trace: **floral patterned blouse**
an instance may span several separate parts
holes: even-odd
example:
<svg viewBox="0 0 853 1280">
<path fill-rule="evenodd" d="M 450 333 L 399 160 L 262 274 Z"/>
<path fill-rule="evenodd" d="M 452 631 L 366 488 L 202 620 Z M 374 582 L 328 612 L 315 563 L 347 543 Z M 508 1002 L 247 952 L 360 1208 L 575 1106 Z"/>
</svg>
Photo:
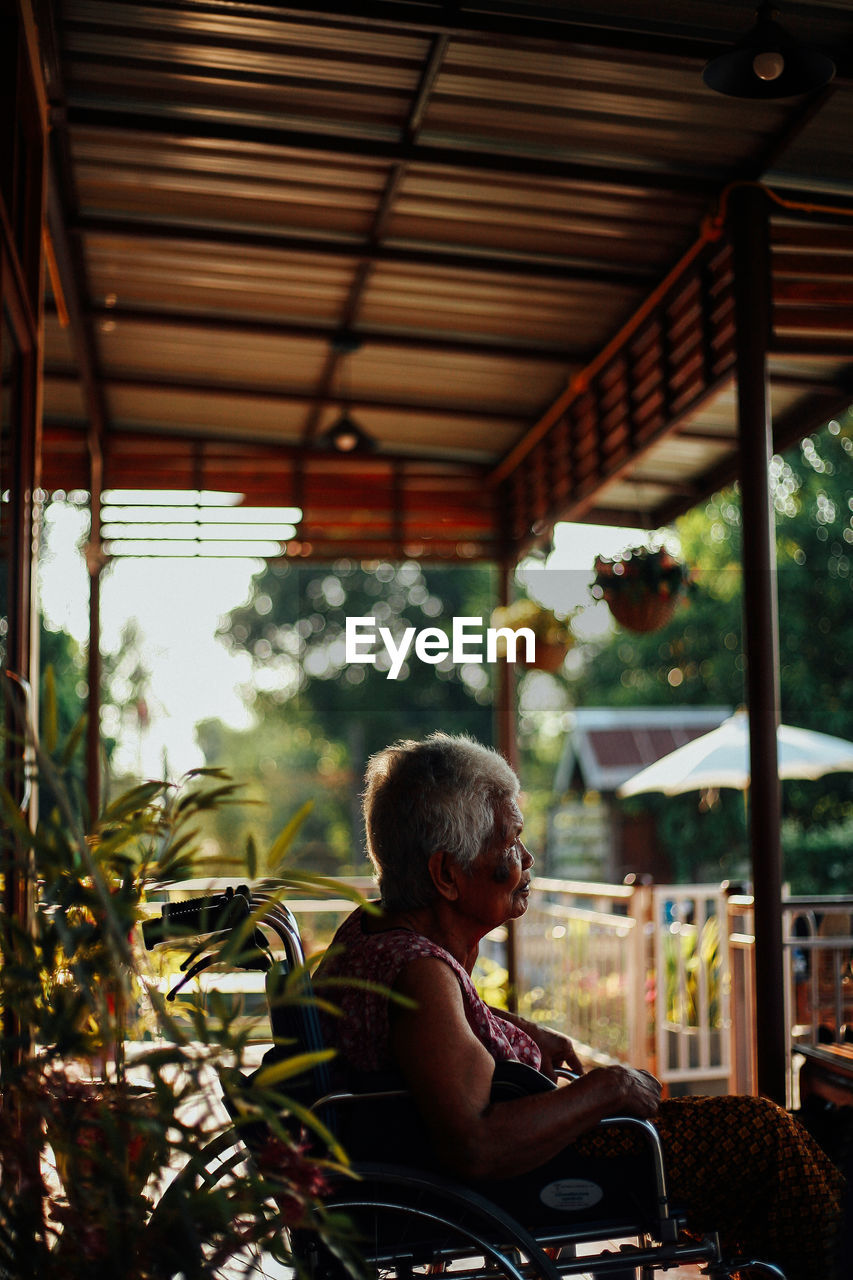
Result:
<svg viewBox="0 0 853 1280">
<path fill-rule="evenodd" d="M 363 909 L 357 909 L 342 923 L 313 979 L 317 995 L 335 1005 L 341 1016 L 321 1015 L 326 1043 L 337 1049 L 348 1067 L 358 1072 L 384 1072 L 393 1070 L 388 999 L 382 992 L 363 988 L 363 982 L 393 989 L 402 970 L 415 959 L 431 956 L 450 966 L 459 983 L 466 1018 L 474 1034 L 496 1061 L 517 1060 L 538 1068 L 542 1062 L 539 1047 L 523 1030 L 491 1010 L 479 996 L 467 971 L 451 954 L 425 937 L 400 927 L 370 934 L 363 927 Z M 326 987 L 326 979 L 335 979 Z"/>
</svg>

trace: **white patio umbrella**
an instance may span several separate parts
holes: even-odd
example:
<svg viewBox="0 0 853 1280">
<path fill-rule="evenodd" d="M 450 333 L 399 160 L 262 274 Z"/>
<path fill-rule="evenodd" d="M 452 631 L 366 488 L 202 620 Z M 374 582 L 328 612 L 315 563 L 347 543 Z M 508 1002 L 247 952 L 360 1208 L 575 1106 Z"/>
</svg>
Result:
<svg viewBox="0 0 853 1280">
<path fill-rule="evenodd" d="M 750 782 L 749 747 L 749 717 L 745 711 L 738 711 L 717 728 L 677 749 L 631 777 L 618 788 L 618 795 L 625 797 L 652 791 L 673 795 L 693 790 L 732 788 L 746 791 Z M 853 771 L 853 742 L 805 729 L 782 725 L 778 729 L 778 771 L 780 779 L 815 779 L 832 772 Z"/>
</svg>

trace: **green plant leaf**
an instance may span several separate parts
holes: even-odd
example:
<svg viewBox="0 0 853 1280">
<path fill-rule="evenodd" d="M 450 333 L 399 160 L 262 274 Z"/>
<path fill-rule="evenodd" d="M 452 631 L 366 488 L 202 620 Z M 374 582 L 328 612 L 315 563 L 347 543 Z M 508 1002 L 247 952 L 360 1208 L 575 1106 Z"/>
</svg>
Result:
<svg viewBox="0 0 853 1280">
<path fill-rule="evenodd" d="M 314 1067 L 335 1057 L 337 1052 L 332 1049 L 324 1049 L 294 1055 L 294 1056 L 260 1069 L 255 1078 L 255 1084 L 262 1089 L 271 1087 L 310 1071 Z"/>
<path fill-rule="evenodd" d="M 175 808 L 176 814 L 183 816 L 189 813 L 216 809 L 226 803 L 237 803 L 241 789 L 240 785 L 229 781 L 224 781 L 218 786 L 212 786 L 204 788 L 196 788 L 178 797 Z"/>
<path fill-rule="evenodd" d="M 123 793 L 104 810 L 101 819 L 102 825 L 123 821 L 135 813 L 147 809 L 168 787 L 168 783 L 161 781 L 147 781 L 136 786 Z"/>
<path fill-rule="evenodd" d="M 246 840 L 245 860 L 246 860 L 247 873 L 250 879 L 254 879 L 257 875 L 258 863 L 258 854 L 257 843 L 253 834 L 249 833 Z"/>
<path fill-rule="evenodd" d="M 213 777 L 223 779 L 230 779 L 230 774 L 226 769 L 220 766 L 200 766 L 187 771 L 183 776 L 184 780 L 190 780 L 200 777 Z"/>
<path fill-rule="evenodd" d="M 6 813 L 6 817 L 19 841 L 27 848 L 33 845 L 33 834 L 23 817 L 16 801 L 7 788 L 0 784 L 0 801 Z"/>
<path fill-rule="evenodd" d="M 52 664 L 45 668 L 43 685 L 42 722 L 42 736 L 44 745 L 47 751 L 52 754 L 56 751 L 58 739 L 58 710 L 55 673 Z"/>
<path fill-rule="evenodd" d="M 285 826 L 276 838 L 267 854 L 266 865 L 269 872 L 277 870 L 293 840 L 314 806 L 313 800 L 309 800 L 302 806 Z"/>
<path fill-rule="evenodd" d="M 71 762 L 76 752 L 85 730 L 87 723 L 87 714 L 82 714 L 76 721 L 71 730 L 60 758 L 62 767 L 67 767 Z"/>
</svg>

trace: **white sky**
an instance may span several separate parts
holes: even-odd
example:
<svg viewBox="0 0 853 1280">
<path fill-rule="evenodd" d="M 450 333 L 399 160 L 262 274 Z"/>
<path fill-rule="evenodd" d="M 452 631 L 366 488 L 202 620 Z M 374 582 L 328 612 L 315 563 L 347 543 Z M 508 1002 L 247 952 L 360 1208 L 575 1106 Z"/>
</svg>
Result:
<svg viewBox="0 0 853 1280">
<path fill-rule="evenodd" d="M 169 774 L 173 777 L 204 763 L 193 730 L 199 720 L 214 716 L 238 727 L 249 722 L 237 687 L 250 679 L 251 665 L 247 655 L 231 656 L 214 634 L 222 616 L 247 599 L 250 578 L 259 566 L 258 560 L 206 559 L 165 560 L 129 559 L 114 562 L 103 576 L 101 594 L 102 649 L 113 652 L 118 646 L 122 628 L 129 618 L 137 618 L 144 638 L 143 657 L 152 674 L 149 729 L 123 746 L 126 766 L 146 775 L 162 776 L 164 750 L 167 756 Z M 52 504 L 40 572 L 41 602 L 48 625 L 65 629 L 82 643 L 88 642 L 88 574 L 76 544 L 89 523 L 86 513 L 72 508 Z"/>
<path fill-rule="evenodd" d="M 101 596 L 102 649 L 115 651 L 125 622 L 136 617 L 144 637 L 143 658 L 152 674 L 148 728 L 122 743 L 122 765 L 145 776 L 164 776 L 164 752 L 172 778 L 203 763 L 194 732 L 198 721 L 213 716 L 239 728 L 249 722 L 238 688 L 251 680 L 251 665 L 247 655 L 232 656 L 214 636 L 221 617 L 247 599 L 250 580 L 261 562 L 247 559 L 131 559 L 115 561 L 103 576 Z M 554 552 L 546 568 L 571 572 L 547 573 L 542 580 L 546 589 L 537 592 L 532 569 L 527 588 L 560 613 L 582 602 L 588 606 L 575 625 L 580 634 L 597 632 L 610 623 L 606 606 L 592 604 L 585 589 L 596 554 L 612 555 L 647 538 L 643 531 L 594 526 L 557 525 Z M 63 628 L 84 644 L 88 638 L 88 578 L 78 544 L 89 523 L 85 511 L 54 503 L 50 506 L 40 569 L 41 603 L 49 626 Z"/>
</svg>

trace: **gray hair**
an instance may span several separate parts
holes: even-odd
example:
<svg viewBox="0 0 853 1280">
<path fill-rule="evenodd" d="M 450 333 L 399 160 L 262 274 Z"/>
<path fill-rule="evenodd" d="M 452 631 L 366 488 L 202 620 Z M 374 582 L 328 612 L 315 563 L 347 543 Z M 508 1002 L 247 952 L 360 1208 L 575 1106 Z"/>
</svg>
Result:
<svg viewBox="0 0 853 1280">
<path fill-rule="evenodd" d="M 469 738 L 436 732 L 422 741 L 402 740 L 373 755 L 367 765 L 363 803 L 369 856 L 375 868 L 383 905 L 388 910 L 412 910 L 429 904 L 437 894 L 427 866 L 431 855 L 440 849 L 448 852 L 468 872 L 479 855 L 497 833 L 497 824 L 519 793 L 519 780 L 501 755 Z"/>
</svg>

